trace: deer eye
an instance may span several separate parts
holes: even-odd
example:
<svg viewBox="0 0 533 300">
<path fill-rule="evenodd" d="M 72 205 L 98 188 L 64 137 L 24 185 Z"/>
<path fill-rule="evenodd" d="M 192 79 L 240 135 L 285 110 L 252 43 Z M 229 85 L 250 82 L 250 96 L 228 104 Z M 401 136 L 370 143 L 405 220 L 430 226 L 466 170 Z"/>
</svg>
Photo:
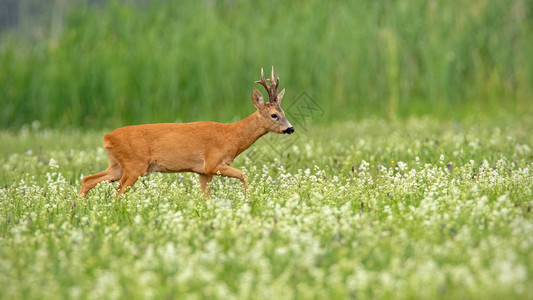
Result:
<svg viewBox="0 0 533 300">
<path fill-rule="evenodd" d="M 278 117 L 278 115 L 276 114 L 272 114 L 271 117 L 275 119 L 279 118 Z"/>
</svg>

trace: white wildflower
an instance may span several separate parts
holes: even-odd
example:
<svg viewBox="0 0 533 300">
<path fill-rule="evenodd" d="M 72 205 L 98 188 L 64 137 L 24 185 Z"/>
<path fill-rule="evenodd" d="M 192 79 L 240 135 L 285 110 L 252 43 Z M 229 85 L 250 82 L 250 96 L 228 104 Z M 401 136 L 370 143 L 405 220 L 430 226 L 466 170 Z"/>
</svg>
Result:
<svg viewBox="0 0 533 300">
<path fill-rule="evenodd" d="M 59 166 L 55 159 L 54 158 L 50 158 L 49 163 L 49 167 L 53 169 L 58 169 L 59 167 Z"/>
</svg>

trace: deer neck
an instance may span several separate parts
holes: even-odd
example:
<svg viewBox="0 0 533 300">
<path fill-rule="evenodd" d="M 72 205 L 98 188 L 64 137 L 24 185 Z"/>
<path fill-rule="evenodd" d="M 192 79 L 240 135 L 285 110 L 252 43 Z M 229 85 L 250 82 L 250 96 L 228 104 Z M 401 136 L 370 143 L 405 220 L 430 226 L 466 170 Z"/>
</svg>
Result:
<svg viewBox="0 0 533 300">
<path fill-rule="evenodd" d="M 244 119 L 235 123 L 231 124 L 234 128 L 235 138 L 237 142 L 237 155 L 238 155 L 251 146 L 255 141 L 268 132 L 261 124 L 260 116 L 258 110 Z"/>
</svg>

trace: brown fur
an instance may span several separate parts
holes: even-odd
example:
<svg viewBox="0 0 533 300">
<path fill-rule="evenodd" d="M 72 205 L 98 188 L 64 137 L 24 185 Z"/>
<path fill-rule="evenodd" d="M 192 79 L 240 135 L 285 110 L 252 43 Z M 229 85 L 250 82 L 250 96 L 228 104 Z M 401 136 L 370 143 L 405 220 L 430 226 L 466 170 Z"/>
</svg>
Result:
<svg viewBox="0 0 533 300">
<path fill-rule="evenodd" d="M 254 88 L 252 94 L 252 100 L 257 110 L 245 119 L 231 124 L 227 124 L 203 121 L 188 123 L 171 123 L 138 125 L 119 128 L 104 136 L 104 146 L 107 150 L 109 161 L 109 166 L 105 171 L 84 177 L 79 196 L 83 197 L 100 182 L 105 181 L 113 182 L 120 179 L 119 194 L 123 193 L 138 180 L 139 176 L 144 176 L 151 172 L 194 172 L 199 174 L 201 188 L 204 195 L 209 196 L 208 184 L 212 179 L 214 175 L 218 175 L 240 179 L 246 191 L 247 188 L 247 178 L 243 171 L 231 167 L 233 160 L 256 141 L 260 137 L 269 132 L 281 133 L 285 130 L 292 127 L 286 118 L 280 104 L 284 94 L 284 90 L 268 103 L 264 103 L 263 98 L 259 91 Z M 279 118 L 272 118 L 272 114 L 276 114 Z"/>
</svg>

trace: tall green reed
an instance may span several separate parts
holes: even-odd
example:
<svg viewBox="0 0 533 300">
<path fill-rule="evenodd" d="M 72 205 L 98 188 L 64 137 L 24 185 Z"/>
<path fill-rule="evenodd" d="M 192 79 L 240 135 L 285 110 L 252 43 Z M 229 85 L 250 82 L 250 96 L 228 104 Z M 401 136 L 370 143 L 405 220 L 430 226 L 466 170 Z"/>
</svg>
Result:
<svg viewBox="0 0 533 300">
<path fill-rule="evenodd" d="M 261 67 L 275 66 L 287 93 L 284 105 L 289 106 L 305 90 L 327 113 L 317 121 L 325 122 L 372 117 L 400 118 L 415 115 L 431 115 L 438 118 L 491 117 L 502 114 L 519 116 L 532 111 L 533 62 L 527 56 L 533 52 L 531 5 L 526 1 L 473 1 L 464 3 L 416 0 L 407 2 L 393 1 L 335 1 L 273 1 L 249 3 L 245 1 L 126 2 L 118 1 L 96 5 L 78 2 L 50 15 L 57 16 L 37 33 L 14 29 L 2 32 L 0 50 L 0 127 L 13 129 L 38 119 L 45 127 L 106 127 L 140 123 L 205 120 L 234 121 L 253 111 L 250 96 Z"/>
</svg>

